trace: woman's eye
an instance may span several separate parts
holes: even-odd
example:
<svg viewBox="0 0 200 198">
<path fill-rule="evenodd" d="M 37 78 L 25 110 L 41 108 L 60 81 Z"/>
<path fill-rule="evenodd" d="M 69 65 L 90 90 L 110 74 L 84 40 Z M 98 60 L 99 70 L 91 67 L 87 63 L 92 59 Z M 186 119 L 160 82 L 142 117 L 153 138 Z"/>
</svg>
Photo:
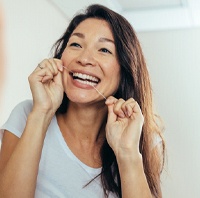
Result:
<svg viewBox="0 0 200 198">
<path fill-rule="evenodd" d="M 71 43 L 70 46 L 78 47 L 82 47 L 77 43 Z"/>
<path fill-rule="evenodd" d="M 109 53 L 112 54 L 109 50 L 105 48 L 102 48 L 99 50 L 105 53 Z"/>
</svg>

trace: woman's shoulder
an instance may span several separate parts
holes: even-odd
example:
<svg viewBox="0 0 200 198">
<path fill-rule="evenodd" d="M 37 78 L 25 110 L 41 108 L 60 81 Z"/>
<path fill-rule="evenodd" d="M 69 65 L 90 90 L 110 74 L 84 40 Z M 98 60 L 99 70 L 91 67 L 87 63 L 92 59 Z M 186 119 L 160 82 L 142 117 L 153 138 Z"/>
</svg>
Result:
<svg viewBox="0 0 200 198">
<path fill-rule="evenodd" d="M 27 118 L 32 109 L 33 103 L 33 101 L 31 100 L 25 100 L 19 103 L 14 107 L 7 120 L 0 129 L 0 140 L 3 136 L 3 134 L 5 130 L 9 131 L 14 134 L 18 137 L 20 137 L 21 136 L 26 124 Z"/>
<path fill-rule="evenodd" d="M 27 99 L 25 100 L 24 100 L 20 102 L 15 106 L 17 107 L 18 106 L 24 108 L 32 108 L 33 104 L 33 100 L 31 99 Z"/>
<path fill-rule="evenodd" d="M 27 115 L 31 112 L 33 105 L 33 101 L 30 99 L 26 99 L 28 100 L 25 100 L 17 104 L 12 111 L 11 115 L 13 113 L 25 114 L 23 115 L 25 116 L 29 116 Z"/>
</svg>

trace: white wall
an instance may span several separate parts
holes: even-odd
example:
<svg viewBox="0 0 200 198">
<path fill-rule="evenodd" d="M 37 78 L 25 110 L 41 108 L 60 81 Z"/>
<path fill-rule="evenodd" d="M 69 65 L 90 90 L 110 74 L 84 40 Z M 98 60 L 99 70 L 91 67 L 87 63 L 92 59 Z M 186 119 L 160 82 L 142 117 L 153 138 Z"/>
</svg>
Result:
<svg viewBox="0 0 200 198">
<path fill-rule="evenodd" d="M 141 41 L 150 71 L 155 97 L 157 108 L 165 123 L 166 129 L 165 134 L 168 150 L 168 165 L 163 176 L 163 198 L 200 198 L 200 190 L 199 186 L 200 182 L 200 161 L 199 157 L 200 145 L 200 110 L 199 106 L 200 96 L 200 80 L 199 76 L 200 72 L 200 29 L 186 29 L 188 30 L 138 33 L 138 35 Z M 0 125 L 6 120 L 12 109 L 18 102 L 31 97 L 27 78 L 30 73 L 37 65 L 41 60 L 49 55 L 50 48 L 57 38 L 62 34 L 68 23 L 58 11 L 46 0 L 20 0 L 16 1 L 10 0 L 3 0 L 6 17 L 7 32 L 6 36 L 7 62 L 6 68 L 7 76 L 4 88 L 4 97 L 0 112 Z"/>
<path fill-rule="evenodd" d="M 189 29 L 173 31 L 139 33 L 138 35 L 141 41 L 151 75 L 155 99 L 158 110 L 165 123 L 165 135 L 167 144 L 168 164 L 163 175 L 163 190 L 164 198 L 199 198 L 200 196 L 200 142 L 200 58 L 200 28 L 198 29 Z"/>
<path fill-rule="evenodd" d="M 5 47 L 7 52 L 6 75 L 4 90 L 2 101 L 0 108 L 0 126 L 5 121 L 13 107 L 19 102 L 23 100 L 31 97 L 31 92 L 29 91 L 28 76 L 34 69 L 40 61 L 49 56 L 50 49 L 56 40 L 62 35 L 68 24 L 68 21 L 46 0 L 20 0 L 16 1 L 10 0 L 3 0 L 3 6 L 5 14 L 6 22 L 6 45 Z"/>
</svg>

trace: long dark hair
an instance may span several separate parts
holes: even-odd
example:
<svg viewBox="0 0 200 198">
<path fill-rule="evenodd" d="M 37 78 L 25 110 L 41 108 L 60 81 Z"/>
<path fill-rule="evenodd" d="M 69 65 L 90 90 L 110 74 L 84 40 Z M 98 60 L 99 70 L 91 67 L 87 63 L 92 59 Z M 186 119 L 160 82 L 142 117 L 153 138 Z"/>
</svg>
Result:
<svg viewBox="0 0 200 198">
<path fill-rule="evenodd" d="M 55 43 L 54 48 L 55 49 L 54 58 L 60 59 L 71 35 L 75 28 L 83 21 L 89 18 L 95 18 L 104 20 L 109 24 L 113 34 L 115 43 L 118 60 L 121 68 L 121 77 L 118 89 L 115 95 L 116 98 L 122 98 L 126 100 L 132 97 L 137 101 L 140 106 L 145 119 L 140 140 L 140 148 L 139 148 L 143 158 L 143 162 L 144 170 L 152 195 L 157 198 L 161 198 L 162 196 L 160 185 L 160 175 L 163 168 L 165 144 L 161 134 L 161 130 L 153 111 L 152 96 L 152 91 L 148 72 L 142 50 L 141 48 L 135 32 L 129 22 L 122 16 L 104 6 L 95 4 L 88 7 L 83 14 L 81 13 L 75 16 L 70 23 L 66 31 L 60 39 Z M 101 151 L 102 168 L 101 179 L 105 195 L 107 196 L 109 191 L 114 192 L 119 197 L 121 197 L 121 185 L 119 172 L 117 162 L 114 153 L 108 144 L 106 140 L 102 146 Z M 65 113 L 68 105 L 68 98 L 64 93 L 63 101 L 56 113 Z M 161 145 L 163 155 L 160 155 L 160 153 L 155 146 L 155 139 L 158 139 Z"/>
</svg>

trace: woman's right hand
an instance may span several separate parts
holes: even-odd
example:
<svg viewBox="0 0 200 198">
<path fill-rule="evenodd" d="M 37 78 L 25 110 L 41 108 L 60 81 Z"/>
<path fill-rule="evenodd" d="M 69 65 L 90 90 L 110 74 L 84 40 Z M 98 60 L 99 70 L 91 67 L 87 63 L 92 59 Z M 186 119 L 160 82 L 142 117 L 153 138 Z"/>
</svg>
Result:
<svg viewBox="0 0 200 198">
<path fill-rule="evenodd" d="M 64 89 L 63 90 L 62 78 L 62 74 L 63 70 L 62 61 L 58 59 L 50 58 L 52 59 L 44 59 L 36 68 L 31 74 L 28 79 L 29 79 L 30 88 L 32 93 L 33 99 L 33 111 L 35 110 L 40 112 L 47 113 L 55 114 L 56 111 L 62 102 Z"/>
</svg>

